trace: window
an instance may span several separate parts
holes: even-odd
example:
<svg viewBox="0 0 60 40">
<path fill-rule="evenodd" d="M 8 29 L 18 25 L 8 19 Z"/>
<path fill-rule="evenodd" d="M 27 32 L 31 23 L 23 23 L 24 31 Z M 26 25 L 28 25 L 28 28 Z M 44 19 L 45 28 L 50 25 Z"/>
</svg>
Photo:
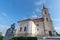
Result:
<svg viewBox="0 0 60 40">
<path fill-rule="evenodd" d="M 24 29 L 25 32 L 27 30 L 25 26 Z"/>
<path fill-rule="evenodd" d="M 20 27 L 20 31 L 22 31 L 22 27 Z"/>
<path fill-rule="evenodd" d="M 45 19 L 48 21 L 48 18 Z"/>
<path fill-rule="evenodd" d="M 45 13 L 46 14 L 47 14 L 46 10 Z"/>
<path fill-rule="evenodd" d="M 36 25 L 39 26 L 39 24 Z"/>
<path fill-rule="evenodd" d="M 38 31 L 39 31 L 38 27 L 37 30 Z"/>
</svg>

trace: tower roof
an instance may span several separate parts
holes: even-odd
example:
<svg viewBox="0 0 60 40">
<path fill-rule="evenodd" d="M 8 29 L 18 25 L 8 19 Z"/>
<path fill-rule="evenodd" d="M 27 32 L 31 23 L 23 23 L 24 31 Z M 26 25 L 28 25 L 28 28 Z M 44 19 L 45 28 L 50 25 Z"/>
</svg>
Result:
<svg viewBox="0 0 60 40">
<path fill-rule="evenodd" d="M 45 0 L 42 0 L 42 5 L 43 9 L 46 9 L 45 4 Z"/>
<path fill-rule="evenodd" d="M 43 9 L 46 9 L 45 5 L 43 3 Z"/>
</svg>

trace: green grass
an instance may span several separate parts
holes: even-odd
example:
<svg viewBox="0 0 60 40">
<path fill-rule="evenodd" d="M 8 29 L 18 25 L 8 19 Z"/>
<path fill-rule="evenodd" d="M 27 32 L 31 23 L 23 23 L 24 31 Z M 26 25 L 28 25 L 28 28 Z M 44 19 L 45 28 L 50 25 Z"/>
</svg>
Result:
<svg viewBox="0 0 60 40">
<path fill-rule="evenodd" d="M 37 40 L 37 37 L 14 37 L 13 40 Z"/>
</svg>

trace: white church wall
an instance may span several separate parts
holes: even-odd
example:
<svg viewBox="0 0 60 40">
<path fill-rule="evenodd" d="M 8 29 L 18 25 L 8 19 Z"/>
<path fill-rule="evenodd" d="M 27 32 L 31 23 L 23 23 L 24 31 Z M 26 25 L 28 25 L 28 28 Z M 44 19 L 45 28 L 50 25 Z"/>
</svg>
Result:
<svg viewBox="0 0 60 40">
<path fill-rule="evenodd" d="M 35 36 L 36 34 L 36 26 L 33 21 L 31 21 L 32 27 L 32 35 Z"/>
<path fill-rule="evenodd" d="M 32 24 L 30 20 L 28 26 L 28 31 L 27 29 L 28 33 L 31 33 Z"/>
<path fill-rule="evenodd" d="M 42 22 L 35 23 L 36 27 L 36 31 L 37 35 L 44 35 L 44 29 L 43 22 Z M 38 24 L 39 26 L 36 25 Z"/>
<path fill-rule="evenodd" d="M 30 30 L 29 25 L 29 21 L 24 21 L 19 23 L 18 22 L 18 27 L 16 31 L 16 35 L 18 36 L 18 34 L 24 34 L 29 33 L 29 28 Z M 22 31 L 20 31 L 20 27 L 22 27 Z M 24 31 L 24 27 L 26 27 L 26 31 Z"/>
<path fill-rule="evenodd" d="M 25 31 L 24 32 L 24 27 L 26 27 L 27 29 L 28 30 L 28 27 L 29 22 L 27 21 L 23 22 L 21 22 L 20 25 L 21 28 L 22 26 L 22 30 L 21 33 L 28 33 L 28 31 Z"/>
</svg>

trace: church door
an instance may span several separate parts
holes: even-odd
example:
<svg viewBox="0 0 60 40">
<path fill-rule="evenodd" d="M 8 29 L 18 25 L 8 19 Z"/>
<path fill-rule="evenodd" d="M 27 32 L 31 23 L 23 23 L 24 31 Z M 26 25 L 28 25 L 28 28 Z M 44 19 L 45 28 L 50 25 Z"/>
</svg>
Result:
<svg viewBox="0 0 60 40">
<path fill-rule="evenodd" d="M 50 31 L 49 30 L 49 35 L 52 36 L 52 32 Z"/>
</svg>

